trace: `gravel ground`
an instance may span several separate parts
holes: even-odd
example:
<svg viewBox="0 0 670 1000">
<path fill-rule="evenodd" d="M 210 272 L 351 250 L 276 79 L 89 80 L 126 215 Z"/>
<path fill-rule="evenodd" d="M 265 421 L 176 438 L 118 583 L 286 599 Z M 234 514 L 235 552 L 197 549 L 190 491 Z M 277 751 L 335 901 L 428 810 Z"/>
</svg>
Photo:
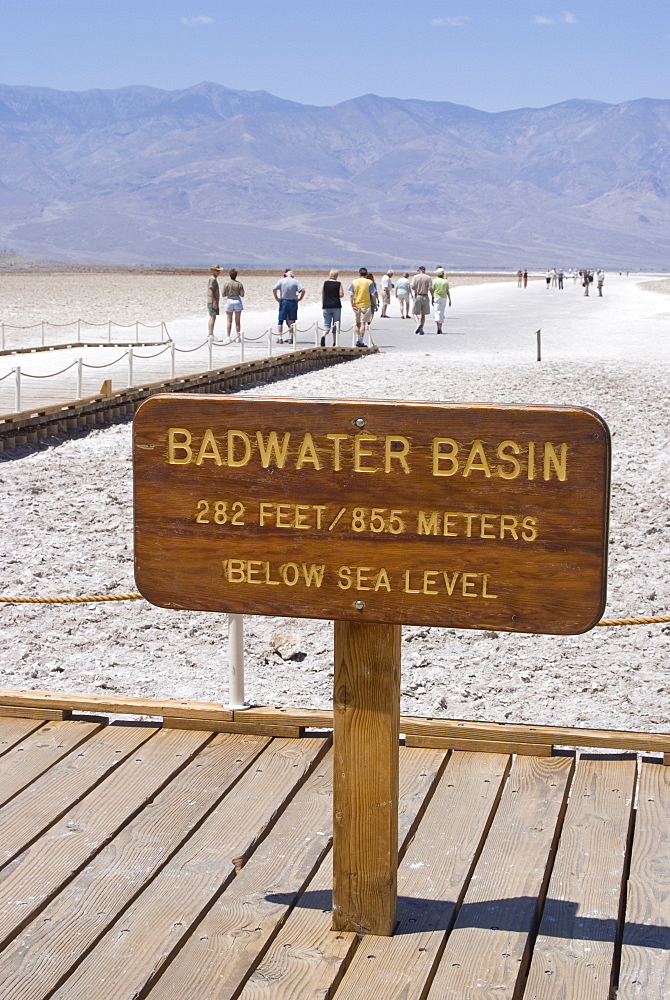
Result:
<svg viewBox="0 0 670 1000">
<path fill-rule="evenodd" d="M 592 406 L 608 421 L 613 437 L 609 591 L 606 617 L 664 614 L 670 606 L 670 573 L 666 554 L 670 509 L 667 464 L 670 437 L 667 405 L 662 397 L 663 371 L 659 363 L 590 362 L 507 363 L 500 360 L 462 363 L 452 358 L 399 353 L 371 356 L 281 383 L 280 395 L 355 398 L 564 403 Z M 407 714 L 485 720 L 669 731 L 670 683 L 666 675 L 670 627 L 652 626 L 600 628 L 576 637 L 532 636 L 421 627 L 403 628 L 402 712 Z M 133 591 L 130 425 L 121 425 L 3 461 L 0 470 L 4 594 L 25 595 L 88 594 Z M 56 606 L 0 605 L 4 636 L 0 657 L 0 685 L 12 687 L 226 701 L 227 622 L 224 615 L 166 611 L 139 601 L 114 604 Z M 247 699 L 255 703 L 319 708 L 331 705 L 332 625 L 321 621 L 246 617 Z M 272 386 L 248 391 L 270 397 L 278 392 Z"/>
</svg>

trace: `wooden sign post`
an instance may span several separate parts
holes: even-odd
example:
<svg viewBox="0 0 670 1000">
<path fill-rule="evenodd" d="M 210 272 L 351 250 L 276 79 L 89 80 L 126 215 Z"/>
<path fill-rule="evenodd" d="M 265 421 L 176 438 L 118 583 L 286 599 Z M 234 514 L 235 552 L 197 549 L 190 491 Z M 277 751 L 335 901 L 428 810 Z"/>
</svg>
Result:
<svg viewBox="0 0 670 1000">
<path fill-rule="evenodd" d="M 609 431 L 599 415 L 579 407 L 425 404 L 173 395 L 154 395 L 139 408 L 134 424 L 135 560 L 137 587 L 150 602 L 168 608 L 335 619 L 334 748 L 334 927 L 390 935 L 395 921 L 397 841 L 400 625 L 406 623 L 531 633 L 576 634 L 590 629 L 601 617 L 605 602 L 610 454 Z"/>
</svg>

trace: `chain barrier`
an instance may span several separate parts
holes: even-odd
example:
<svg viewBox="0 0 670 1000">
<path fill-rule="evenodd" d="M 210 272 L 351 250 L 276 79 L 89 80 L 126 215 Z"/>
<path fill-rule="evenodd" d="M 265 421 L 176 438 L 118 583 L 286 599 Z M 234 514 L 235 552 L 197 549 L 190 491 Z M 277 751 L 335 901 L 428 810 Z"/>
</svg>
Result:
<svg viewBox="0 0 670 1000">
<path fill-rule="evenodd" d="M 0 603 L 31 604 L 85 603 L 133 600 L 144 600 L 143 596 L 138 592 L 113 595 L 97 595 L 74 597 L 67 596 L 55 597 L 32 597 L 0 596 Z M 670 623 L 670 615 L 649 617 L 614 619 L 603 619 L 595 624 L 600 627 L 623 626 Z"/>
</svg>

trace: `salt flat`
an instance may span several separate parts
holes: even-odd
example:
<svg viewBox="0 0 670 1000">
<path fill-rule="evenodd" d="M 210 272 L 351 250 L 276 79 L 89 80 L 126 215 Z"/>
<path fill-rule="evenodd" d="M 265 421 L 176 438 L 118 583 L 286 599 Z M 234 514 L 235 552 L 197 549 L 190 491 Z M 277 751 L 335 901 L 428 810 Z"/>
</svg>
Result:
<svg viewBox="0 0 670 1000">
<path fill-rule="evenodd" d="M 544 283 L 455 286 L 444 337 L 416 335 L 411 321 L 375 319 L 373 334 L 383 353 L 271 386 L 247 391 L 256 395 L 578 404 L 595 408 L 609 423 L 613 441 L 613 460 L 608 617 L 663 614 L 670 608 L 670 577 L 667 554 L 670 496 L 668 485 L 667 340 L 670 298 L 639 288 L 638 279 L 607 275 L 604 299 L 584 298 L 579 286 L 545 290 Z M 668 628 L 645 626 L 595 630 L 577 637 L 529 636 L 410 627 L 403 629 L 403 713 L 410 714 L 668 731 L 670 686 L 667 682 Z M 26 595 L 81 594 L 133 590 L 130 425 L 122 425 L 1 462 L 3 593 Z M 4 686 L 86 691 L 92 690 L 213 700 L 226 698 L 226 616 L 167 611 L 139 603 L 78 606 L 4 606 L 1 611 L 5 640 L 0 656 L 0 672 Z M 247 696 L 256 703 L 326 707 L 331 701 L 332 628 L 326 621 L 247 617 Z M 535 329 L 542 328 L 543 362 L 535 362 Z M 303 323 L 316 316 L 319 307 L 313 302 L 300 308 Z M 274 649 L 294 643 L 293 659 L 285 660 Z M 276 633 L 291 633 L 283 646 Z"/>
</svg>

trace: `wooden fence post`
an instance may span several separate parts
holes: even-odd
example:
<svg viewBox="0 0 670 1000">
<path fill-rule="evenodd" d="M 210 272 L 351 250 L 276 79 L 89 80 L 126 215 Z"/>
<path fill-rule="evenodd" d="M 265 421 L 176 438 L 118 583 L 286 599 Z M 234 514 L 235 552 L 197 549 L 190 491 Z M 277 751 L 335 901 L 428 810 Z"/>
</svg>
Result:
<svg viewBox="0 0 670 1000">
<path fill-rule="evenodd" d="M 398 793 L 401 626 L 360 622 L 334 621 L 334 832 L 333 847 L 333 929 L 390 936 L 396 925 L 398 829 Z"/>
</svg>

